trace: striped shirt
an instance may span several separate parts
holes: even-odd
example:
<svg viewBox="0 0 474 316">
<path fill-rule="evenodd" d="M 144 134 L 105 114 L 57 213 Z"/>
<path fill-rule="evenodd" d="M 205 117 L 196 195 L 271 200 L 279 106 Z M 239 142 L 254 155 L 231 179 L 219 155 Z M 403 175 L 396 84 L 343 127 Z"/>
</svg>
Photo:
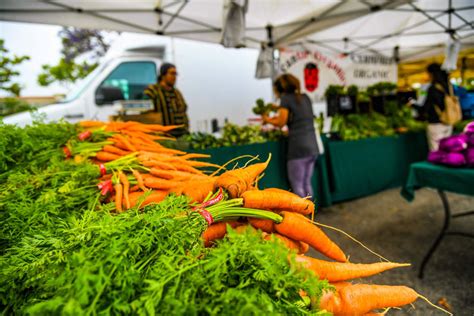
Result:
<svg viewBox="0 0 474 316">
<path fill-rule="evenodd" d="M 144 92 L 152 101 L 154 106 L 155 112 L 162 113 L 163 125 L 179 125 L 183 124 L 185 128 L 177 130 L 174 134 L 183 134 L 188 130 L 189 126 L 188 116 L 186 115 L 187 106 L 183 97 L 179 90 L 174 88 L 168 90 L 164 88 L 159 84 L 152 84 L 147 87 Z"/>
</svg>

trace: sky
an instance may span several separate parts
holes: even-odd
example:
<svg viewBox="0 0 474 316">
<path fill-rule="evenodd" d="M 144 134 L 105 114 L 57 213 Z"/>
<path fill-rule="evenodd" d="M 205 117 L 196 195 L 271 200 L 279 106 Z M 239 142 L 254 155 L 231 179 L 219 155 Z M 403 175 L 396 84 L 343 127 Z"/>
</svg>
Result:
<svg viewBox="0 0 474 316">
<path fill-rule="evenodd" d="M 18 82 L 23 86 L 22 95 L 29 96 L 48 96 L 56 94 L 65 93 L 66 89 L 57 84 L 54 84 L 48 87 L 42 87 L 37 84 L 37 77 L 41 70 L 41 66 L 45 64 L 55 64 L 60 58 L 61 43 L 57 33 L 62 29 L 58 26 L 37 24 L 6 22 L 0 22 L 0 38 L 5 39 L 5 46 L 9 51 L 10 54 L 30 56 L 30 60 L 24 62 L 20 65 L 16 66 L 15 70 L 20 71 L 20 76 L 16 77 L 14 82 Z M 0 96 L 6 96 L 6 92 L 0 91 Z"/>
</svg>

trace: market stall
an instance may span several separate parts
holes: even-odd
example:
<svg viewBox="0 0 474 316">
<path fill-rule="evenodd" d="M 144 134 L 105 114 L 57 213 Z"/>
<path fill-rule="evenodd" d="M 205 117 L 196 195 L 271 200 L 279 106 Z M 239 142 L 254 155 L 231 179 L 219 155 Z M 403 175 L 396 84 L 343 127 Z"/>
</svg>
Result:
<svg viewBox="0 0 474 316">
<path fill-rule="evenodd" d="M 325 153 L 318 159 L 314 179 L 316 202 L 290 192 L 286 174 L 286 150 L 284 138 L 262 137 L 260 127 L 254 136 L 237 129 L 225 139 L 204 135 L 214 145 L 199 147 L 191 134 L 191 147 L 180 147 L 185 141 L 172 139 L 168 133 L 179 127 L 125 122 L 82 121 L 78 124 L 41 122 L 22 128 L 1 124 L 0 191 L 2 293 L 1 304 L 6 314 L 76 314 L 257 315 L 261 314 L 316 315 L 365 315 L 382 312 L 426 299 L 421 293 L 402 285 L 380 285 L 347 282 L 411 264 L 392 262 L 351 237 L 360 246 L 374 255 L 373 263 L 349 263 L 349 254 L 325 234 L 328 229 L 350 236 L 337 228 L 318 223 L 315 211 L 321 206 L 368 195 L 403 183 L 412 162 L 423 160 L 426 154 L 426 142 L 420 124 L 404 125 L 408 112 L 396 104 L 394 117 L 387 117 L 392 87 L 389 83 L 370 97 L 382 98 L 382 106 L 369 108 L 365 114 L 353 106 L 348 114 L 340 111 L 351 99 L 345 86 L 337 96 L 339 129 L 332 129 L 324 143 Z M 467 46 L 469 23 L 462 18 L 451 19 L 456 11 L 470 10 L 465 1 L 455 7 L 424 2 L 423 10 L 411 1 L 335 1 L 322 4 L 318 1 L 275 2 L 239 1 L 213 3 L 193 1 L 104 2 L 100 1 L 37 1 L 30 3 L 8 0 L 0 4 L 0 19 L 90 27 L 174 36 L 223 44 L 232 47 L 259 47 L 270 52 L 271 73 L 266 77 L 274 75 L 274 48 L 292 47 L 307 52 L 307 46 L 320 46 L 343 59 L 360 51 L 375 53 L 378 64 L 388 62 L 392 71 L 394 63 L 426 52 L 410 41 L 392 41 L 404 33 L 423 25 L 439 25 L 437 18 L 450 19 L 442 35 L 423 42 L 433 51 L 433 45 L 445 40 L 445 33 Z M 346 85 L 344 72 L 324 55 L 312 53 Z M 313 90 L 317 65 L 310 64 L 306 69 L 310 80 L 304 86 Z M 237 25 L 241 36 L 231 45 L 226 44 L 232 34 L 226 32 Z M 378 34 L 380 21 L 387 22 L 385 34 Z M 241 144 L 237 139 L 244 135 L 255 141 Z M 461 174 L 472 178 L 470 173 L 452 172 L 454 179 Z M 428 10 L 438 13 L 436 18 L 429 15 Z M 330 39 L 334 33 L 345 38 Z M 413 38 L 426 35 L 414 32 Z M 412 185 L 429 185 L 429 181 Z M 233 18 L 239 23 L 226 23 Z"/>
</svg>

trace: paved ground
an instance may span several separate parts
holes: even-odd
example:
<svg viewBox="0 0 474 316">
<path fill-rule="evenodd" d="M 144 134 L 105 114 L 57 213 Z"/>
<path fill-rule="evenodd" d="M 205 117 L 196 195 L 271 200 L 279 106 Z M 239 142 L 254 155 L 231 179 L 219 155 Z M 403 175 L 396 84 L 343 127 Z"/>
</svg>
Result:
<svg viewBox="0 0 474 316">
<path fill-rule="evenodd" d="M 424 280 L 416 277 L 423 257 L 442 227 L 443 219 L 442 204 L 435 190 L 425 189 L 417 191 L 415 199 L 412 203 L 406 202 L 399 194 L 400 189 L 392 189 L 364 198 L 321 209 L 316 216 L 317 221 L 340 228 L 361 241 L 371 249 L 392 261 L 412 263 L 412 267 L 393 270 L 366 280 L 358 280 L 358 282 L 393 285 L 408 285 L 435 303 L 441 298 L 445 298 L 452 307 L 454 315 L 474 316 L 474 239 L 455 236 L 449 236 L 444 239 L 426 267 Z M 377 262 L 379 259 L 339 233 L 327 232 L 350 257 L 351 261 L 357 263 Z M 445 315 L 419 299 L 412 307 L 390 311 L 388 315 Z M 474 198 L 448 193 L 448 198 L 454 212 L 474 210 Z M 454 219 L 451 227 L 464 232 L 474 233 L 474 216 Z"/>
</svg>

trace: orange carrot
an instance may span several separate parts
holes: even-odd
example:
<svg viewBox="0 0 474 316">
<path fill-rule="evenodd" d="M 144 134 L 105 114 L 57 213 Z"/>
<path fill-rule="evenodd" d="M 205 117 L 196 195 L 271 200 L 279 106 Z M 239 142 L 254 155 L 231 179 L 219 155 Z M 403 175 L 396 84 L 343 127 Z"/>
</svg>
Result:
<svg viewBox="0 0 474 316">
<path fill-rule="evenodd" d="M 182 171 L 183 171 L 196 174 L 203 174 L 203 172 L 191 166 L 190 166 L 183 164 L 179 164 L 175 163 L 174 165 L 177 170 Z"/>
<path fill-rule="evenodd" d="M 115 160 L 120 158 L 121 156 L 108 152 L 102 151 L 100 151 L 96 153 L 96 157 L 98 160 L 106 162 Z"/>
<path fill-rule="evenodd" d="M 86 120 L 82 121 L 80 121 L 79 124 L 82 127 L 88 128 L 91 127 L 101 127 L 105 125 L 105 123 L 100 121 Z"/>
<path fill-rule="evenodd" d="M 116 210 L 119 214 L 120 213 L 123 211 L 122 207 L 122 203 L 123 189 L 122 184 L 118 183 L 117 182 L 114 186 L 115 192 L 115 202 Z"/>
<path fill-rule="evenodd" d="M 182 156 L 180 156 L 180 158 L 188 160 L 189 159 L 204 158 L 208 158 L 211 156 L 207 154 L 194 153 L 190 153 Z"/>
<path fill-rule="evenodd" d="M 182 161 L 190 166 L 195 167 L 208 167 L 219 168 L 222 167 L 216 164 L 205 162 L 199 161 L 187 160 Z"/>
<path fill-rule="evenodd" d="M 300 214 L 296 213 L 284 211 L 280 213 L 283 217 L 283 221 L 279 224 L 275 224 L 276 231 L 281 234 L 294 240 L 303 241 L 329 258 L 342 262 L 346 262 L 347 260 L 342 250 L 333 242 L 329 238 L 323 231 L 309 221 L 307 218 Z"/>
<path fill-rule="evenodd" d="M 180 183 L 175 181 L 151 177 L 148 177 L 144 179 L 144 185 L 149 188 L 164 190 L 168 190 L 179 185 L 180 185 Z"/>
<path fill-rule="evenodd" d="M 314 212 L 314 204 L 312 201 L 302 198 L 295 194 L 284 190 L 267 189 L 263 190 L 253 190 L 245 192 L 241 195 L 244 200 L 244 207 L 261 209 L 282 210 L 297 212 L 304 215 L 308 215 Z"/>
<path fill-rule="evenodd" d="M 266 162 L 254 164 L 250 166 L 244 168 L 227 171 L 218 177 L 216 183 L 216 188 L 221 187 L 227 190 L 231 198 L 235 198 L 239 197 L 252 186 L 255 181 L 260 174 L 265 170 L 268 165 L 271 155 Z"/>
<path fill-rule="evenodd" d="M 171 190 L 178 195 L 186 195 L 193 202 L 201 203 L 208 196 L 209 192 L 213 192 L 214 188 L 215 178 L 211 177 L 207 177 L 209 178 L 204 178 L 192 179 L 182 182 L 179 186 Z"/>
<path fill-rule="evenodd" d="M 274 223 L 273 221 L 268 219 L 264 219 L 248 217 L 248 220 L 249 222 L 254 228 L 262 230 L 263 232 L 270 233 L 274 232 Z"/>
<path fill-rule="evenodd" d="M 126 175 L 121 171 L 119 171 L 119 176 L 120 180 L 123 185 L 123 197 L 125 201 L 125 208 L 128 209 L 131 207 L 130 201 L 129 198 L 129 194 L 130 184 L 128 180 Z"/>
<path fill-rule="evenodd" d="M 207 176 L 190 173 L 181 171 L 173 170 L 165 170 L 154 167 L 150 168 L 150 173 L 157 177 L 158 177 L 169 180 L 173 179 L 179 181 L 183 181 L 188 180 L 192 178 L 201 177 L 207 178 Z"/>
<path fill-rule="evenodd" d="M 308 252 L 309 250 L 309 245 L 307 243 L 300 241 L 299 240 L 300 246 L 300 254 L 304 254 Z"/>
<path fill-rule="evenodd" d="M 147 124 L 146 126 L 150 129 L 156 132 L 166 132 L 170 131 L 174 129 L 183 127 L 185 125 L 167 125 L 167 126 L 156 124 Z"/>
<path fill-rule="evenodd" d="M 297 256 L 295 261 L 302 264 L 306 268 L 314 272 L 321 279 L 326 279 L 330 282 L 344 281 L 357 278 L 361 278 L 371 276 L 393 268 L 408 266 L 410 264 L 403 264 L 387 262 L 383 262 L 368 264 L 359 264 L 349 263 L 331 262 L 317 259 L 305 256 Z"/>
<path fill-rule="evenodd" d="M 135 192 L 139 190 L 140 189 L 138 185 L 134 185 L 130 187 L 130 192 Z"/>
<path fill-rule="evenodd" d="M 235 228 L 241 225 L 242 224 L 236 221 L 228 221 L 226 222 L 220 222 L 214 223 L 211 225 L 203 232 L 202 237 L 204 241 L 204 245 L 207 247 L 211 246 L 214 241 L 220 239 L 221 239 L 226 235 L 227 231 L 227 225 L 229 225 L 233 228 Z"/>
<path fill-rule="evenodd" d="M 127 146 L 128 150 L 134 152 L 138 150 L 130 143 L 128 139 L 123 136 L 119 134 L 115 134 L 113 137 L 117 139 Z"/>
<path fill-rule="evenodd" d="M 289 250 L 293 250 L 297 252 L 297 253 L 301 253 L 301 251 L 300 242 L 296 241 L 293 240 L 282 235 L 275 233 L 271 234 L 265 234 L 264 237 L 265 240 L 272 240 L 273 237 L 273 239 L 283 243 Z"/>
<path fill-rule="evenodd" d="M 131 153 L 130 151 L 126 151 L 115 146 L 111 145 L 105 145 L 102 150 L 106 152 L 112 153 L 121 156 L 123 156 Z"/>
<path fill-rule="evenodd" d="M 320 304 L 320 308 L 328 311 L 332 313 L 336 316 L 341 315 L 362 315 L 370 312 L 375 309 L 393 307 L 397 307 L 413 303 L 418 298 L 418 294 L 413 289 L 403 286 L 370 285 L 366 284 L 346 285 L 335 292 L 327 292 L 321 297 Z"/>
<path fill-rule="evenodd" d="M 168 192 L 166 191 L 152 190 L 147 196 L 141 205 L 142 207 L 152 203 L 158 203 L 162 201 L 168 194 Z M 146 192 L 138 191 L 140 192 L 134 192 L 129 195 L 131 206 L 132 207 L 136 206 L 140 199 Z"/>
<path fill-rule="evenodd" d="M 257 230 L 254 228 L 252 226 L 243 224 L 242 226 L 239 226 L 234 229 L 238 234 L 242 234 L 246 232 L 257 233 Z"/>
<path fill-rule="evenodd" d="M 136 170 L 132 169 L 132 172 L 137 181 L 137 184 L 139 188 L 143 191 L 147 191 L 147 189 L 144 184 L 144 180 L 141 174 Z"/>
<path fill-rule="evenodd" d="M 156 160 L 141 160 L 141 164 L 144 166 L 149 167 L 154 167 L 167 170 L 176 170 L 176 167 L 169 163 L 164 162 Z M 139 159 L 140 161 L 140 158 Z"/>
</svg>

